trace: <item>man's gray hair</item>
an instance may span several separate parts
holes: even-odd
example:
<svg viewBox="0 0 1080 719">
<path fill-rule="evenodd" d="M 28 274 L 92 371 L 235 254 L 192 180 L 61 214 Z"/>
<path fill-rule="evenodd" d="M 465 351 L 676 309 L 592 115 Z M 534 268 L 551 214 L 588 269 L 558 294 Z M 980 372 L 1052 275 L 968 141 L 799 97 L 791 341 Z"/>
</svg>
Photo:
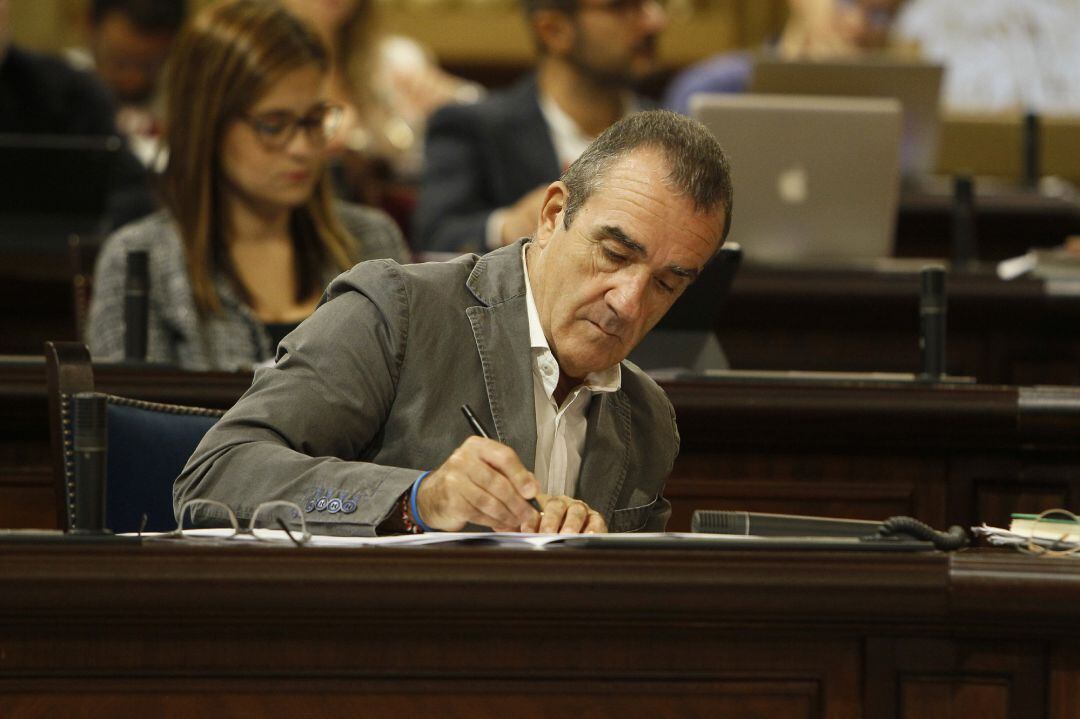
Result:
<svg viewBox="0 0 1080 719">
<path fill-rule="evenodd" d="M 651 110 L 631 114 L 619 120 L 602 133 L 566 171 L 561 178 L 568 190 L 568 197 L 564 211 L 564 227 L 569 228 L 576 213 L 600 186 L 605 172 L 616 162 L 638 148 L 651 147 L 660 150 L 666 159 L 670 170 L 665 180 L 676 193 L 692 200 L 696 212 L 707 213 L 721 206 L 725 214 L 725 225 L 720 241 L 726 239 L 732 223 L 733 191 L 728 158 L 712 133 L 699 122 L 667 110 Z"/>
</svg>

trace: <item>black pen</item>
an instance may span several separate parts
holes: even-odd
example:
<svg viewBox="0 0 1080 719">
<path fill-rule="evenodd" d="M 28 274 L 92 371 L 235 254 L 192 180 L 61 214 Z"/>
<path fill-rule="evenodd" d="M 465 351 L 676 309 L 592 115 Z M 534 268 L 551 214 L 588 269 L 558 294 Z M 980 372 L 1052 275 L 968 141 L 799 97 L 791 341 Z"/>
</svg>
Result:
<svg viewBox="0 0 1080 719">
<path fill-rule="evenodd" d="M 462 404 L 461 410 L 472 429 L 475 434 L 485 438 L 490 438 L 488 434 L 480 423 L 468 404 Z M 539 513 L 542 513 L 542 509 L 538 501 L 534 498 L 531 498 L 526 501 Z"/>
</svg>

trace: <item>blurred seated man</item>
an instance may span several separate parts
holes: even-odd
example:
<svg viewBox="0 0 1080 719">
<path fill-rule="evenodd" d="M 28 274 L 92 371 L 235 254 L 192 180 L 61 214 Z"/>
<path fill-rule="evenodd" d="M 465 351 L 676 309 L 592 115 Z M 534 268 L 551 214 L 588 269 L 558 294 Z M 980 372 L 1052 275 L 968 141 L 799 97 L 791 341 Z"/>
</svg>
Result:
<svg viewBox="0 0 1080 719">
<path fill-rule="evenodd" d="M 540 56 L 536 71 L 508 89 L 492 93 L 478 104 L 445 106 L 429 120 L 419 203 L 414 221 L 416 250 L 446 252 L 483 251 L 511 243 L 533 230 L 547 184 L 555 180 L 600 132 L 628 113 L 641 108 L 642 102 L 631 89 L 656 69 L 656 42 L 668 19 L 659 0 L 521 0 Z"/>
<path fill-rule="evenodd" d="M 897 34 L 918 45 L 925 56 L 947 66 L 942 100 L 948 109 L 961 112 L 991 113 L 1029 110 L 1044 114 L 1080 115 L 1080 4 L 1074 0 L 1049 0 L 1021 3 L 1010 0 L 982 0 L 977 3 L 958 3 L 945 0 L 910 0 L 897 20 Z"/>
<path fill-rule="evenodd" d="M 658 385 L 626 358 L 718 251 L 728 231 L 733 197 L 728 163 L 717 141 L 700 123 L 670 112 L 657 110 L 632 114 L 607 129 L 543 195 L 534 236 L 483 255 L 404 266 L 388 261 L 365 261 L 331 282 L 317 311 L 281 343 L 275 365 L 257 371 L 251 388 L 204 438 L 175 484 L 175 512 L 191 499 L 219 500 L 246 520 L 264 500 L 296 502 L 310 529 L 323 534 L 367 534 L 479 528 L 533 532 L 661 531 L 671 511 L 662 489 L 679 449 L 672 404 Z M 477 437 L 458 409 L 469 404 L 492 438 Z M 196 508 L 196 522 L 220 522 L 223 512 Z M 529 505 L 536 498 L 542 514 Z"/>
<path fill-rule="evenodd" d="M 158 80 L 176 35 L 184 20 L 187 0 L 92 0 L 89 11 L 88 47 L 69 50 L 66 57 L 76 68 L 96 72 L 112 95 L 117 107 L 116 126 L 128 139 L 134 153 L 147 166 L 153 166 L 160 146 L 161 122 L 161 99 L 158 90 Z"/>
<path fill-rule="evenodd" d="M 848 58 L 883 49 L 889 42 L 892 23 L 901 0 L 789 0 L 789 16 L 779 37 L 764 49 L 783 59 L 792 60 L 806 59 L 813 60 Z M 748 90 L 755 52 L 748 50 L 739 50 L 718 55 L 691 66 L 673 78 L 665 94 L 663 106 L 688 115 L 690 97 L 697 93 L 740 93 Z"/>
<path fill-rule="evenodd" d="M 117 134 L 113 116 L 114 110 L 108 93 L 92 75 L 74 69 L 60 59 L 24 50 L 10 43 L 9 0 L 0 0 L 0 133 L 39 135 L 107 136 Z M 114 227 L 142 216 L 153 210 L 155 204 L 147 183 L 146 173 L 134 157 L 126 150 L 121 156 L 110 193 L 109 226 Z"/>
</svg>

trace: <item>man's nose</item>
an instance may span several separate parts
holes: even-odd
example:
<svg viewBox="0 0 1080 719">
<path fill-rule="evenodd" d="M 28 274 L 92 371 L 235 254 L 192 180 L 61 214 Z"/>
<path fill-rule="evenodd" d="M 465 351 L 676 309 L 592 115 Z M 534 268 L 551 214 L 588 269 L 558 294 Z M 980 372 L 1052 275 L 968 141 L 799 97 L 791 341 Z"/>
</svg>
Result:
<svg viewBox="0 0 1080 719">
<path fill-rule="evenodd" d="M 617 283 L 607 294 L 607 300 L 609 305 L 619 318 L 624 322 L 636 320 L 642 311 L 650 277 L 647 271 L 625 272 L 618 278 Z"/>
</svg>

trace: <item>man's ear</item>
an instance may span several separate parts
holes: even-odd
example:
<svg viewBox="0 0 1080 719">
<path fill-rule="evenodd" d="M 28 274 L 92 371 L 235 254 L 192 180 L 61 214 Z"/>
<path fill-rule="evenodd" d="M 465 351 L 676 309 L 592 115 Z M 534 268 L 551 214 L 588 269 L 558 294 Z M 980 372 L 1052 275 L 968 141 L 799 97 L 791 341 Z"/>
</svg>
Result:
<svg viewBox="0 0 1080 719">
<path fill-rule="evenodd" d="M 553 56 L 562 57 L 569 53 L 573 46 L 575 37 L 575 26 L 571 17 L 561 10 L 551 9 L 543 9 L 534 12 L 531 21 L 534 32 L 545 52 Z"/>
<path fill-rule="evenodd" d="M 557 181 L 549 185 L 542 201 L 539 224 L 533 239 L 540 247 L 544 247 L 558 228 L 562 223 L 563 213 L 568 195 L 567 186 L 561 181 Z"/>
</svg>

